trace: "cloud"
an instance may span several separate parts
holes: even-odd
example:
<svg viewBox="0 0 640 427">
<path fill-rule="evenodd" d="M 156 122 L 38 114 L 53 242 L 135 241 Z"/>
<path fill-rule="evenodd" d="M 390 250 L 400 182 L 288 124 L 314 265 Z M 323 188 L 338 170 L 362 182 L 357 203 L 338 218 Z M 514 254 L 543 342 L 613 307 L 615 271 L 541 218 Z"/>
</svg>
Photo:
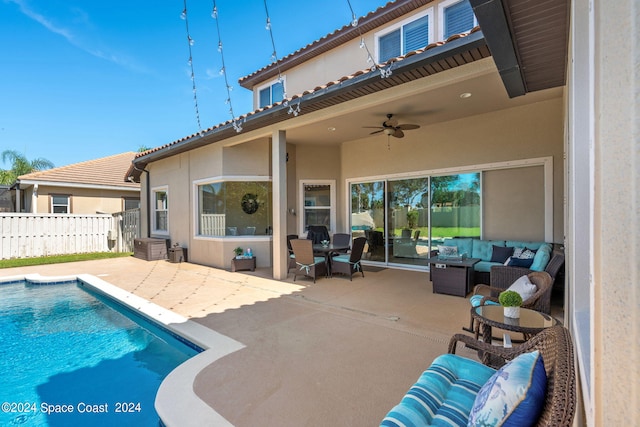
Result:
<svg viewBox="0 0 640 427">
<path fill-rule="evenodd" d="M 115 53 L 108 52 L 111 49 L 101 49 L 90 46 L 87 42 L 83 41 L 72 29 L 58 24 L 43 14 L 39 13 L 31 8 L 26 0 L 5 0 L 5 2 L 12 3 L 18 6 L 20 12 L 41 25 L 49 31 L 62 37 L 70 44 L 93 56 L 116 64 L 131 70 L 144 73 L 148 72 L 146 69 L 125 56 Z M 74 8 L 72 11 L 74 15 L 74 22 L 82 24 L 87 24 L 90 22 L 88 14 L 79 8 Z"/>
</svg>

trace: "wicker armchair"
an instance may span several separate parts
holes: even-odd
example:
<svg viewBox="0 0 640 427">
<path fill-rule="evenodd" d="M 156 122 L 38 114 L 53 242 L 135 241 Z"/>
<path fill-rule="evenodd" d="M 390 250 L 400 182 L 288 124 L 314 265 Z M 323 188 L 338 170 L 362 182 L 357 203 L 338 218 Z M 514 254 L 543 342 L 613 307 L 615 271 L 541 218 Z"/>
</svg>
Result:
<svg viewBox="0 0 640 427">
<path fill-rule="evenodd" d="M 535 426 L 550 427 L 571 427 L 576 408 L 576 384 L 573 354 L 573 347 L 569 331 L 562 326 L 554 326 L 543 331 L 528 341 L 512 348 L 506 348 L 485 343 L 463 334 L 457 334 L 452 337 L 449 344 L 449 353 L 455 354 L 457 343 L 462 342 L 465 346 L 482 352 L 489 353 L 493 356 L 490 360 L 498 362 L 491 367 L 498 368 L 507 361 L 511 360 L 521 354 L 537 350 L 541 352 L 547 376 L 547 390 L 544 408 Z"/>
<path fill-rule="evenodd" d="M 549 315 L 550 311 L 550 302 L 551 290 L 553 282 L 551 276 L 545 272 L 530 272 L 527 276 L 532 284 L 536 286 L 537 290 L 531 297 L 523 301 L 521 307 L 543 312 Z M 506 289 L 516 280 L 522 276 L 518 276 L 505 287 L 494 287 L 481 284 L 474 286 L 474 295 L 483 295 L 479 305 L 484 305 L 489 301 L 499 305 L 498 297 L 500 293 Z M 471 316 L 469 329 L 462 328 L 469 332 L 474 332 L 477 340 L 479 334 L 479 330 L 474 324 L 474 320 Z"/>
<path fill-rule="evenodd" d="M 533 272 L 532 270 L 520 267 L 502 266 L 493 266 L 491 270 L 489 283 L 492 288 L 499 288 L 503 290 L 507 288 L 516 280 L 523 275 L 527 275 Z M 544 271 L 550 275 L 551 279 L 551 285 L 542 299 L 544 305 L 534 309 L 549 314 L 550 310 L 551 292 L 552 294 L 553 286 L 557 276 L 564 264 L 565 260 L 564 254 L 561 250 L 555 249 L 549 262 Z"/>
</svg>

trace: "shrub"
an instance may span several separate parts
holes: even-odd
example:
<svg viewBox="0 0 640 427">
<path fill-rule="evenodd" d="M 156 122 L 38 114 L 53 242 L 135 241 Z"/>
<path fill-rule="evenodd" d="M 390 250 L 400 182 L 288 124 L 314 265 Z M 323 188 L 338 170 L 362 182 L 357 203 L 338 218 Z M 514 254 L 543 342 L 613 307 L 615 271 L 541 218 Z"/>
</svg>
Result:
<svg viewBox="0 0 640 427">
<path fill-rule="evenodd" d="M 501 305 L 507 307 L 520 307 L 523 301 L 521 297 L 517 292 L 508 290 L 500 293 L 499 298 L 498 298 Z"/>
</svg>

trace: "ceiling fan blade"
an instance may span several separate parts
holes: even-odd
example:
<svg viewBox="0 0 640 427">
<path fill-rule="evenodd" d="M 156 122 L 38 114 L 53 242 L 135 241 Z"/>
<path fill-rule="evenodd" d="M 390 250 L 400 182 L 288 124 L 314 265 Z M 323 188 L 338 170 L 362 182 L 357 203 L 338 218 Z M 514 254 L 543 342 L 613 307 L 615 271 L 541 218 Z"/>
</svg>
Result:
<svg viewBox="0 0 640 427">
<path fill-rule="evenodd" d="M 398 126 L 397 125 L 397 129 L 406 130 L 412 130 L 420 128 L 420 126 L 419 125 L 411 124 L 402 124 Z"/>
<path fill-rule="evenodd" d="M 379 130 L 371 132 L 370 135 L 377 134 L 383 132 L 384 129 L 379 129 Z"/>
<path fill-rule="evenodd" d="M 397 138 L 403 138 L 405 136 L 403 131 L 401 129 L 397 128 L 396 129 L 392 136 L 396 137 Z"/>
<path fill-rule="evenodd" d="M 379 126 L 364 126 L 361 128 L 366 128 L 381 129 L 381 130 L 384 129 L 383 127 Z"/>
</svg>

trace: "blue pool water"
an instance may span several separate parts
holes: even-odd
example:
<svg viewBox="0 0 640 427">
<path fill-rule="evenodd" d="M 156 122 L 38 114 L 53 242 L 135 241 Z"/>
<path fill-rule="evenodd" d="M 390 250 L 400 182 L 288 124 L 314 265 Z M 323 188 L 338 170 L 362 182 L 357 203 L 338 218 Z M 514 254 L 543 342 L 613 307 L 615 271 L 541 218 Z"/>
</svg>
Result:
<svg viewBox="0 0 640 427">
<path fill-rule="evenodd" d="M 0 285 L 0 404 L 0 426 L 158 426 L 159 419 L 153 405 L 159 385 L 169 372 L 198 352 L 197 347 L 183 343 L 168 332 L 135 315 L 119 303 L 85 290 L 82 285 L 75 281 L 70 283 L 40 285 L 23 282 Z"/>
</svg>

